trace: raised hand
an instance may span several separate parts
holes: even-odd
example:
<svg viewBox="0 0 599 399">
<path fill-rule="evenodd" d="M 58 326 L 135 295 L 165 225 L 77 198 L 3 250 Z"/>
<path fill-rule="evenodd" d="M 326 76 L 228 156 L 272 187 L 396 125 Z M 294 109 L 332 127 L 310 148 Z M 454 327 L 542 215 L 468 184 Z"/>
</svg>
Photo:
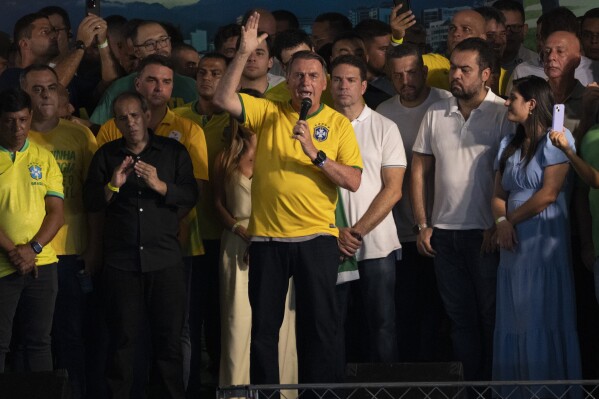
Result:
<svg viewBox="0 0 599 399">
<path fill-rule="evenodd" d="M 560 132 L 556 131 L 550 131 L 549 136 L 550 140 L 553 145 L 565 153 L 569 150 L 571 150 L 570 144 L 567 139 L 565 135 L 564 131 Z"/>
<path fill-rule="evenodd" d="M 92 14 L 89 14 L 83 19 L 78 28 L 77 32 L 76 39 L 82 41 L 88 48 L 92 43 L 94 38 L 97 36 L 98 39 L 98 43 L 102 43 L 106 40 L 107 24 L 102 18 Z"/>
<path fill-rule="evenodd" d="M 260 16 L 259 12 L 254 12 L 248 19 L 245 26 L 242 26 L 241 31 L 240 43 L 238 53 L 242 55 L 249 55 L 265 40 L 268 35 L 269 34 L 265 33 L 258 35 L 258 27 Z"/>
<path fill-rule="evenodd" d="M 114 170 L 113 175 L 111 179 L 111 185 L 118 188 L 125 184 L 127 177 L 133 170 L 132 165 L 133 167 L 134 161 L 131 156 L 126 156 L 122 163 Z"/>
<path fill-rule="evenodd" d="M 390 17 L 390 24 L 392 31 L 392 35 L 394 39 L 399 40 L 404 38 L 407 30 L 416 23 L 416 18 L 413 14 L 411 10 L 406 10 L 399 15 L 399 12 L 403 5 L 399 4 L 393 8 Z"/>
<path fill-rule="evenodd" d="M 134 166 L 135 173 L 146 183 L 148 187 L 157 192 L 165 196 L 167 190 L 167 186 L 164 182 L 160 180 L 157 174 L 157 170 L 154 166 L 149 164 L 142 161 L 137 161 Z"/>
</svg>

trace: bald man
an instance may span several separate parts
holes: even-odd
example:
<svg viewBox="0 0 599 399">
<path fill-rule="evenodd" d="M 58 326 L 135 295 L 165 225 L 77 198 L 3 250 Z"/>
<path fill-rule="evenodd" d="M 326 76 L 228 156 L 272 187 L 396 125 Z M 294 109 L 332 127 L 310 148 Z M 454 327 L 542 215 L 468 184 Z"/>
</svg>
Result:
<svg viewBox="0 0 599 399">
<path fill-rule="evenodd" d="M 570 131 L 574 132 L 577 126 L 581 116 L 580 112 L 582 108 L 582 94 L 586 88 L 575 77 L 575 70 L 579 66 L 581 59 L 581 45 L 579 40 L 574 33 L 565 31 L 556 31 L 548 36 L 544 44 L 543 50 L 543 63 L 544 71 L 547 77 L 556 103 L 564 103 L 566 111 L 565 125 Z"/>
<path fill-rule="evenodd" d="M 472 37 L 478 37 L 486 40 L 486 23 L 484 17 L 479 13 L 472 9 L 458 11 L 452 18 L 449 27 L 447 41 L 447 54 L 450 54 L 456 45 L 464 39 Z M 449 61 L 444 55 L 433 53 L 423 54 L 423 62 L 428 69 L 427 82 L 428 86 L 449 90 Z M 411 24 L 413 15 L 411 11 L 403 11 L 397 6 L 392 11 L 390 19 L 390 24 L 392 31 L 392 45 L 395 46 L 402 42 L 408 28 Z"/>
<path fill-rule="evenodd" d="M 478 37 L 486 40 L 486 23 L 484 17 L 478 12 L 474 10 L 463 10 L 455 13 L 448 28 L 447 47 L 447 52 L 451 53 L 457 44 L 463 40 L 470 37 Z"/>
</svg>

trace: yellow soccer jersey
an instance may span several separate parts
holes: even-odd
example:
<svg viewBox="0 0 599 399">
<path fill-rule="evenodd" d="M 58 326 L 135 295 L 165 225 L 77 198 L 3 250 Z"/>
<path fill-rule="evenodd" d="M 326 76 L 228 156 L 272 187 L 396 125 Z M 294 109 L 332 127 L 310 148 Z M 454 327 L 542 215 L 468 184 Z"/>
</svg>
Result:
<svg viewBox="0 0 599 399">
<path fill-rule="evenodd" d="M 0 226 L 7 237 L 16 245 L 25 244 L 32 240 L 39 230 L 46 214 L 45 207 L 45 196 L 64 198 L 61 173 L 56 161 L 50 152 L 27 140 L 21 150 L 13 154 L 0 146 Z M 37 267 L 57 262 L 56 252 L 51 244 L 45 246 L 40 254 L 36 256 Z M 10 264 L 4 252 L 0 250 L 0 278 L 16 272 L 15 268 Z"/>
<path fill-rule="evenodd" d="M 166 115 L 158 126 L 154 133 L 157 135 L 172 138 L 178 141 L 185 146 L 189 153 L 192 161 L 194 171 L 194 175 L 197 180 L 203 180 L 207 181 L 209 172 L 206 140 L 204 132 L 200 126 L 189 119 L 181 116 L 168 109 Z M 183 246 L 183 251 L 185 256 L 200 255 L 204 253 L 199 231 L 199 219 L 195 208 L 184 218 L 184 223 L 187 223 L 190 230 L 190 237 L 187 244 Z M 115 124 L 114 118 L 112 118 L 101 127 L 97 137 L 98 145 L 100 146 L 107 142 L 123 137 Z M 204 193 L 200 196 L 204 198 Z"/>
<path fill-rule="evenodd" d="M 223 132 L 229 125 L 230 115 L 225 112 L 216 114 L 209 118 L 204 115 L 199 114 L 196 110 L 197 101 L 195 101 L 173 110 L 177 114 L 189 119 L 193 121 L 203 128 L 206 139 L 208 158 L 208 163 L 212 169 L 217 154 L 225 148 L 226 144 Z M 204 185 L 196 210 L 199 216 L 199 233 L 203 239 L 218 240 L 222 233 L 223 227 L 214 206 L 212 184 Z M 196 233 L 192 230 L 192 239 Z"/>
<path fill-rule="evenodd" d="M 252 190 L 252 213 L 248 230 L 249 235 L 280 238 L 291 238 L 323 233 L 338 236 L 338 231 L 335 225 L 335 208 L 337 200 L 337 188 L 311 160 L 303 153 L 300 143 L 292 137 L 292 129 L 299 117 L 289 103 L 273 102 L 240 94 L 243 110 L 244 124 L 258 135 Z M 317 112 L 306 118 L 315 147 L 325 152 L 328 158 L 342 164 L 362 169 L 363 165 L 354 131 L 349 120 L 326 105 L 322 105 Z"/>
<path fill-rule="evenodd" d="M 52 245 L 58 255 L 75 255 L 82 254 L 87 244 L 87 223 L 82 196 L 82 189 L 92 157 L 97 148 L 96 139 L 88 128 L 60 118 L 58 126 L 46 133 L 42 133 L 31 130 L 28 139 L 51 152 L 54 156 L 63 175 L 64 197 L 64 213 L 65 223 L 52 241 Z"/>
<path fill-rule="evenodd" d="M 424 64 L 428 67 L 427 85 L 445 90 L 449 90 L 449 77 L 450 61 L 445 57 L 439 54 L 432 53 L 422 54 Z"/>
</svg>

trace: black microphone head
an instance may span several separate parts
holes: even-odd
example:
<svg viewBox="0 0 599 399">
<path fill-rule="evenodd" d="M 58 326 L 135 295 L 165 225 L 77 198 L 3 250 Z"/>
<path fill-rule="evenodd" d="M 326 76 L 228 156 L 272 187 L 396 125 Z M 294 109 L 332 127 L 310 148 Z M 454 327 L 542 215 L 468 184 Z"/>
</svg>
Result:
<svg viewBox="0 0 599 399">
<path fill-rule="evenodd" d="M 308 97 L 306 97 L 302 99 L 301 106 L 303 108 L 308 108 L 308 109 L 312 106 L 312 102 L 310 98 Z"/>
<path fill-rule="evenodd" d="M 307 116 L 308 112 L 312 105 L 312 102 L 310 98 L 306 97 L 302 99 L 299 119 L 301 120 L 305 120 Z"/>
</svg>

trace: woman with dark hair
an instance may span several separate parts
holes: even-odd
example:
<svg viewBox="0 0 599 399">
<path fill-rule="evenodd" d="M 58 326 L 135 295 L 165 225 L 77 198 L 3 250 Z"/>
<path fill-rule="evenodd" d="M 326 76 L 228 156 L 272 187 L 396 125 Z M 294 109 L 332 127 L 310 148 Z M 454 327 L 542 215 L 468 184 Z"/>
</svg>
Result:
<svg viewBox="0 0 599 399">
<path fill-rule="evenodd" d="M 542 78 L 530 76 L 515 81 L 512 91 L 505 104 L 508 108 L 507 119 L 518 124 L 516 134 L 505 138 L 500 147 L 492 206 L 497 228 L 497 243 L 500 248 L 500 262 L 497 278 L 496 324 L 494 338 L 493 380 L 570 380 L 582 378 L 576 323 L 576 313 L 573 278 L 570 264 L 567 192 L 566 183 L 569 167 L 568 159 L 562 152 L 551 144 L 548 133 L 551 126 L 554 101 L 548 83 Z M 564 131 L 570 146 L 574 148 L 574 140 L 569 130 Z"/>
</svg>

